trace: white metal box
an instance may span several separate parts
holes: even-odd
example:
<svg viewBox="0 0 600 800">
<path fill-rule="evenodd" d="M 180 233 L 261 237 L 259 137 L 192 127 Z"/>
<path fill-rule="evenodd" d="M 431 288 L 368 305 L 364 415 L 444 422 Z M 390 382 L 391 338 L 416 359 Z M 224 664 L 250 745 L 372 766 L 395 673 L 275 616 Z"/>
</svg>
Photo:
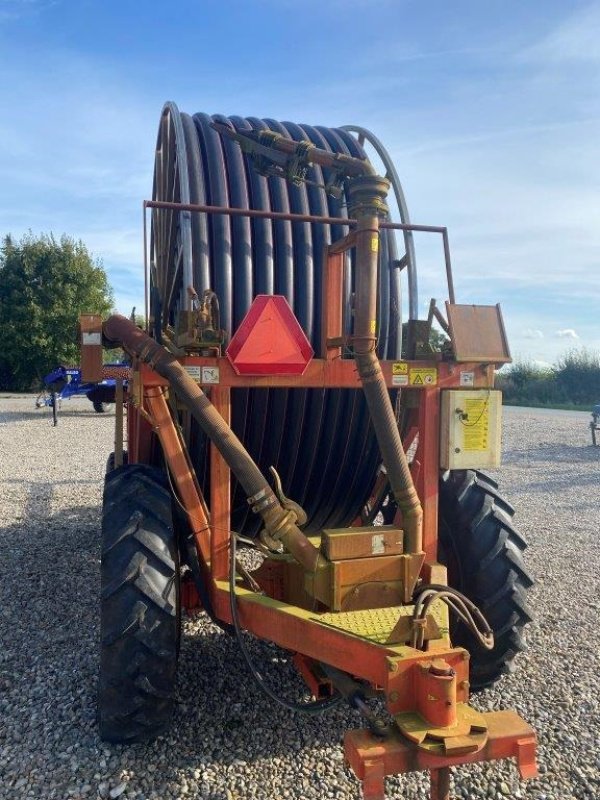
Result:
<svg viewBox="0 0 600 800">
<path fill-rule="evenodd" d="M 497 390 L 486 389 L 474 390 L 445 390 L 441 391 L 440 448 L 440 464 L 442 468 L 450 470 L 500 466 L 501 461 L 501 419 L 502 393 Z"/>
</svg>

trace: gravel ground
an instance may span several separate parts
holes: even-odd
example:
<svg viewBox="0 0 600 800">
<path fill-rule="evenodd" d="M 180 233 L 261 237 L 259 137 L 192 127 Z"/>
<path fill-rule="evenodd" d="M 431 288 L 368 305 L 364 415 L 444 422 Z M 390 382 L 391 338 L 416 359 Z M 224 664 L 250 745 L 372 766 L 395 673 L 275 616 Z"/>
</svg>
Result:
<svg viewBox="0 0 600 800">
<path fill-rule="evenodd" d="M 266 700 L 249 680 L 234 642 L 202 618 L 185 622 L 176 723 L 169 735 L 150 745 L 110 746 L 100 742 L 95 725 L 95 694 L 98 659 L 98 613 L 100 505 L 104 464 L 111 447 L 112 415 L 94 415 L 86 399 L 66 402 L 57 429 L 51 428 L 48 411 L 34 411 L 34 397 L 0 398 L 0 798 L 140 798 L 145 800 L 190 797 L 218 800 L 282 798 L 359 798 L 358 784 L 344 766 L 341 743 L 344 730 L 360 723 L 350 711 L 336 710 L 320 718 L 299 719 Z M 505 418 L 505 460 L 496 477 L 517 510 L 517 525 L 530 541 L 527 564 L 538 580 L 530 599 L 537 620 L 529 629 L 529 653 L 520 659 L 518 671 L 475 699 L 481 709 L 515 708 L 538 729 L 541 779 L 522 784 L 510 764 L 462 767 L 454 784 L 457 798 L 535 798 L 539 800 L 589 800 L 600 797 L 600 658 L 596 631 L 600 608 L 600 553 L 598 544 L 600 499 L 600 448 L 591 449 L 587 414 L 508 409 Z M 427 798 L 427 783 L 420 775 L 388 780 L 388 798 Z"/>
</svg>

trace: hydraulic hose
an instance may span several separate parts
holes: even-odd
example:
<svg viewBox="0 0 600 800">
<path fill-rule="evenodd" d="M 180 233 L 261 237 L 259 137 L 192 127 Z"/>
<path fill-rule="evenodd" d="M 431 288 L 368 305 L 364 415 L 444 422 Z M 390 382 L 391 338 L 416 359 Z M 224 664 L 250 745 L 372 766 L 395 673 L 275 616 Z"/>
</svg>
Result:
<svg viewBox="0 0 600 800">
<path fill-rule="evenodd" d="M 261 515 L 266 529 L 271 537 L 282 542 L 284 546 L 305 569 L 312 572 L 316 570 L 320 557 L 318 549 L 313 546 L 296 524 L 296 515 L 293 511 L 283 508 L 263 475 L 230 427 L 226 423 L 207 397 L 172 354 L 137 327 L 128 319 L 120 315 L 113 315 L 103 324 L 103 335 L 111 346 L 121 346 L 130 354 L 151 365 L 156 372 L 169 381 L 173 389 L 205 433 L 216 446 L 243 488 L 253 511 Z"/>
<path fill-rule="evenodd" d="M 331 709 L 339 705 L 343 699 L 343 695 L 337 692 L 330 698 L 306 702 L 297 702 L 286 699 L 270 688 L 264 678 L 244 640 L 242 628 L 239 618 L 236 590 L 236 535 L 231 534 L 231 555 L 229 577 L 230 605 L 233 624 L 233 629 L 246 664 L 254 680 L 266 695 L 288 710 L 309 715 L 315 715 Z"/>
<path fill-rule="evenodd" d="M 366 140 L 371 144 L 382 161 L 385 168 L 385 173 L 391 184 L 394 193 L 402 223 L 410 223 L 410 218 L 406 201 L 402 187 L 395 165 L 379 139 L 371 131 L 356 125 L 346 125 L 341 129 L 345 132 L 357 133 L 361 145 Z M 418 287 L 416 269 L 416 259 L 413 232 L 406 229 L 403 233 L 406 255 L 409 290 L 408 294 L 409 312 L 409 319 L 418 319 Z M 399 333 L 401 340 L 401 329 Z"/>
</svg>

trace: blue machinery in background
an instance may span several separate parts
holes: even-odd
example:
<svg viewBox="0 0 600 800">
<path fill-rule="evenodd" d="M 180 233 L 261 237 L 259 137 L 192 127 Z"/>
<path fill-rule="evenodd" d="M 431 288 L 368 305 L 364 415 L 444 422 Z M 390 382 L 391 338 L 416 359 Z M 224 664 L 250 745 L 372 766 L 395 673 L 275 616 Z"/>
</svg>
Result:
<svg viewBox="0 0 600 800">
<path fill-rule="evenodd" d="M 104 413 L 107 405 L 115 402 L 115 390 L 117 378 L 127 382 L 129 374 L 129 366 L 117 363 L 105 365 L 103 369 L 103 380 L 97 383 L 86 382 L 82 381 L 80 367 L 71 367 L 59 366 L 43 378 L 45 387 L 36 400 L 36 408 L 52 407 L 54 425 L 57 425 L 57 414 L 61 401 L 77 395 L 85 395 L 92 403 L 94 410 L 98 413 Z"/>
</svg>

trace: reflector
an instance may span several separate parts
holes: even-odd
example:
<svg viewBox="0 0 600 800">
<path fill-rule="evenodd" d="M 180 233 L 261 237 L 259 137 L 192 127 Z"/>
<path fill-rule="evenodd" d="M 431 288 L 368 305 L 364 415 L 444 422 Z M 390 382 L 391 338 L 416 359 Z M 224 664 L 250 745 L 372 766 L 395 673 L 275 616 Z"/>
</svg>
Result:
<svg viewBox="0 0 600 800">
<path fill-rule="evenodd" d="M 304 372 L 314 353 L 309 342 L 285 297 L 280 295 L 257 295 L 250 308 L 227 348 L 226 353 L 236 373 L 243 375 L 298 375 Z"/>
</svg>

